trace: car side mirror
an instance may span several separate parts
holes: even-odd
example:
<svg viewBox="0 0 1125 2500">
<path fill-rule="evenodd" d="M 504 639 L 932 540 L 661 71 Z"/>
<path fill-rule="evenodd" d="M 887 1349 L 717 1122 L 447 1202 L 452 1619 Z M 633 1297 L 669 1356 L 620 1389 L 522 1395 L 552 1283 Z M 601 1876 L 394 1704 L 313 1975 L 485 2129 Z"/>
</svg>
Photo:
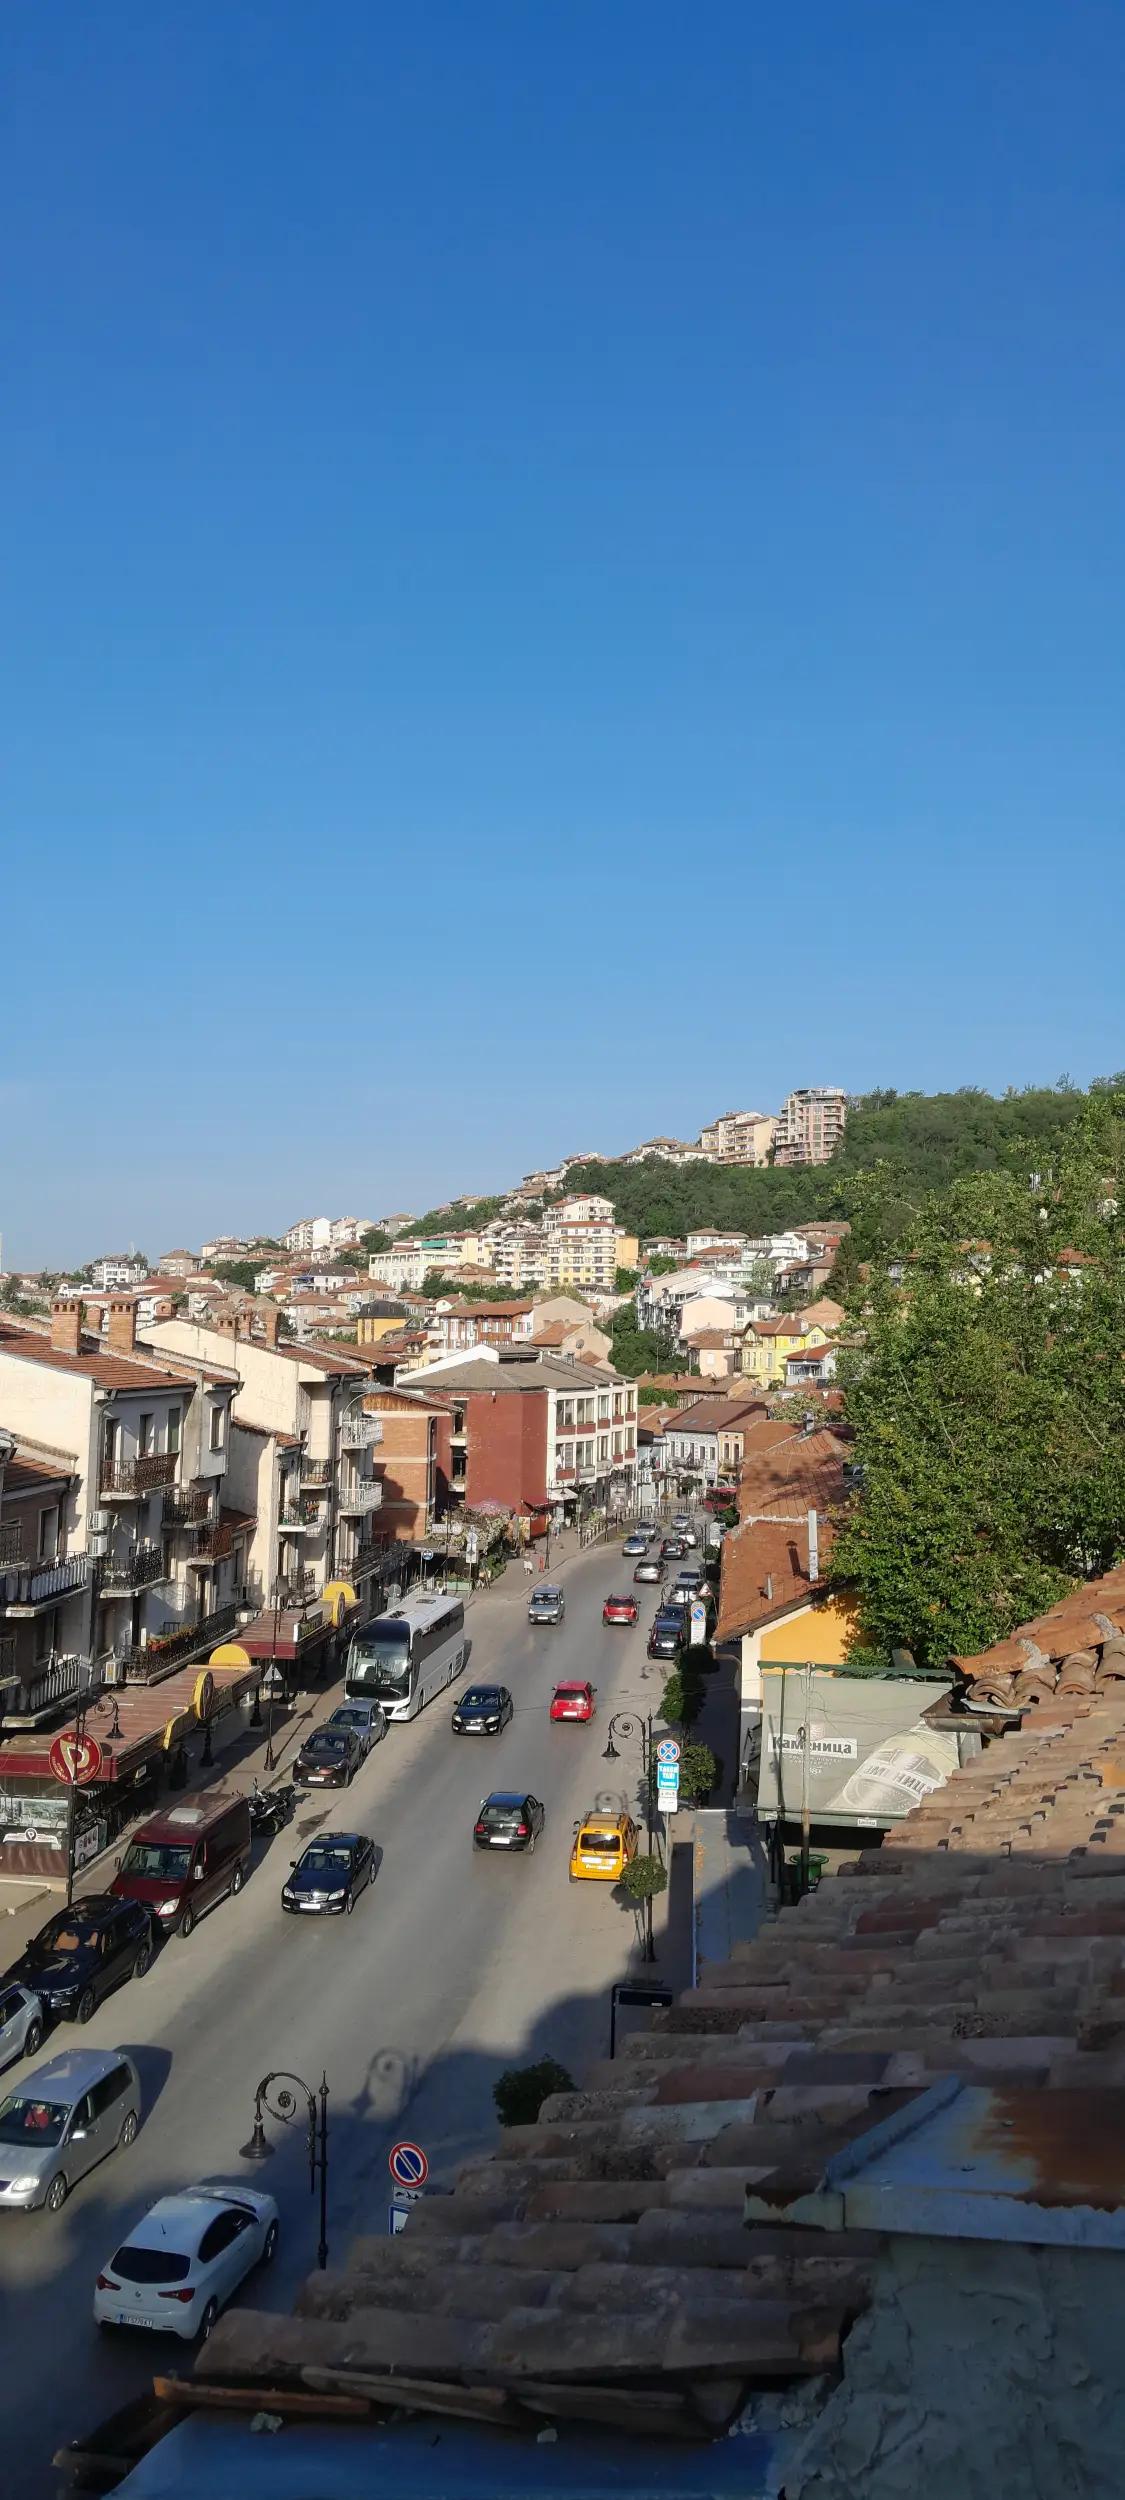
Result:
<svg viewBox="0 0 1125 2500">
<path fill-rule="evenodd" d="M 198 1882 L 203 1880 L 205 1870 L 202 1866 L 198 1866 L 193 1869 L 193 1881 Z"/>
<path fill-rule="evenodd" d="M 75 2127 L 71 2132 L 70 2142 L 80 2142 L 86 2140 L 88 2130 L 84 2127 Z"/>
<path fill-rule="evenodd" d="M 580 1831 L 581 1825 L 580 1821 L 576 1820 L 573 1825 L 573 1830 L 576 1835 Z"/>
<path fill-rule="evenodd" d="M 298 1862 L 298 1861 L 290 1859 L 290 1864 L 291 1868 L 295 1868 Z"/>
</svg>

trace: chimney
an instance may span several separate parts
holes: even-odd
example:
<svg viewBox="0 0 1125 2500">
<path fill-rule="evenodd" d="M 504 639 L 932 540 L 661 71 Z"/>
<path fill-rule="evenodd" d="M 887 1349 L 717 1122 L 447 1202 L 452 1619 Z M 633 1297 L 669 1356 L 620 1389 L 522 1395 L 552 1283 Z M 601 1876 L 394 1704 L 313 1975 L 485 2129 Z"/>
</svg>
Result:
<svg viewBox="0 0 1125 2500">
<path fill-rule="evenodd" d="M 137 1306 L 133 1297 L 117 1296 L 108 1303 L 105 1342 L 108 1349 L 115 1354 L 130 1355 L 136 1351 L 136 1334 Z"/>
<path fill-rule="evenodd" d="M 262 1339 L 267 1348 L 277 1348 L 281 1314 L 279 1306 L 271 1302 L 267 1302 L 262 1305 L 259 1314 L 262 1332 Z"/>
<path fill-rule="evenodd" d="M 51 1343 L 54 1351 L 76 1357 L 80 1351 L 83 1305 L 79 1299 L 54 1301 L 51 1305 Z"/>
<path fill-rule="evenodd" d="M 807 1514 L 808 1558 L 808 1575 L 811 1583 L 819 1578 L 819 1528 L 818 1515 L 816 1509 L 810 1509 Z"/>
</svg>

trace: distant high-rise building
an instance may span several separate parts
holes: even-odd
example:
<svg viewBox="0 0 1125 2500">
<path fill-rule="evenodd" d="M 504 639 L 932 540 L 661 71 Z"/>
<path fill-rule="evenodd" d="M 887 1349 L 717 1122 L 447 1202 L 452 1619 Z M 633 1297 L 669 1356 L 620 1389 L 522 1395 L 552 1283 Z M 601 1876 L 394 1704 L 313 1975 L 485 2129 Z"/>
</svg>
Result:
<svg viewBox="0 0 1125 2500">
<path fill-rule="evenodd" d="M 727 1112 L 701 1131 L 699 1143 L 704 1153 L 713 1160 L 732 1161 L 758 1166 L 768 1163 L 778 1124 L 773 1116 L 751 1110 Z"/>
<path fill-rule="evenodd" d="M 822 1164 L 829 1160 L 844 1132 L 847 1102 L 843 1089 L 835 1087 L 809 1087 L 795 1090 L 788 1095 L 779 1116 L 774 1152 L 775 1162 L 784 1165 Z"/>
</svg>

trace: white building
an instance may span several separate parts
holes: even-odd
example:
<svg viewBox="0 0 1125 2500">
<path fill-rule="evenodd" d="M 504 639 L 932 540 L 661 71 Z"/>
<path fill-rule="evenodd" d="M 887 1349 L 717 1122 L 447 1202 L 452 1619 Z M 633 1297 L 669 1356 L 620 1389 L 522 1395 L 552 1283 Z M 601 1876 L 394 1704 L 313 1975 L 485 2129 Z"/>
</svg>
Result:
<svg viewBox="0 0 1125 2500">
<path fill-rule="evenodd" d="M 356 1245 L 368 1230 L 374 1229 L 373 1220 L 347 1217 L 332 1218 L 320 1216 L 302 1219 L 288 1229 L 283 1236 L 284 1246 L 292 1252 L 307 1254 L 311 1252 L 327 1252 Z"/>
<path fill-rule="evenodd" d="M 106 1291 L 113 1291 L 123 1287 L 133 1287 L 144 1282 L 148 1274 L 147 1262 L 131 1253 L 103 1257 L 93 1262 L 90 1271 L 91 1283 L 95 1288 Z"/>
<path fill-rule="evenodd" d="M 613 1225 L 615 1217 L 613 1202 L 608 1197 L 592 1194 L 580 1195 L 576 1194 L 567 1197 L 546 1211 L 544 1219 L 545 1229 L 549 1232 L 559 1226 L 573 1223 Z"/>
</svg>

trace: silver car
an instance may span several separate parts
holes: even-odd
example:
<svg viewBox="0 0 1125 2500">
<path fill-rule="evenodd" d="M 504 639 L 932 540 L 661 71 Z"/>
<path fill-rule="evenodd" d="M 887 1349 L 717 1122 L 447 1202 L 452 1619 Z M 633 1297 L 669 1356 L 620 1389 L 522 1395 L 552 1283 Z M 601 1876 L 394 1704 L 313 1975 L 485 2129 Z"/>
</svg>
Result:
<svg viewBox="0 0 1125 2500">
<path fill-rule="evenodd" d="M 338 1706 L 331 1714 L 326 1723 L 329 1729 L 349 1729 L 359 1737 L 363 1758 L 386 1736 L 388 1723 L 381 1704 L 374 1700 L 352 1699 Z"/>
<path fill-rule="evenodd" d="M 34 2055 L 41 2045 L 44 2028 L 43 2010 L 39 1998 L 28 1988 L 16 1982 L 0 1986 L 0 2067 L 4 2067 L 24 2055 Z"/>
<path fill-rule="evenodd" d="M 134 2064 L 123 2051 L 74 2048 L 31 2072 L 0 2105 L 0 2210 L 40 2207 L 57 2214 L 75 2183 L 114 2149 L 131 2145 L 137 2135 L 141 2108 L 140 2082 Z"/>
</svg>

